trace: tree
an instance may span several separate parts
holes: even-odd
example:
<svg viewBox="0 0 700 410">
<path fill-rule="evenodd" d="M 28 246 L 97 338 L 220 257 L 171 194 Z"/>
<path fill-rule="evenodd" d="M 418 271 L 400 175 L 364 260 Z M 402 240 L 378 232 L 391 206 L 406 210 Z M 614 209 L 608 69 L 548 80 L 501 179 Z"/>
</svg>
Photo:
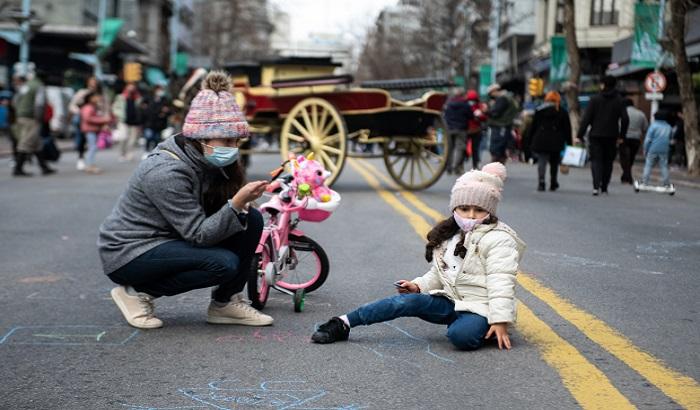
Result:
<svg viewBox="0 0 700 410">
<path fill-rule="evenodd" d="M 569 109 L 570 122 L 573 135 L 577 134 L 580 124 L 580 111 L 578 97 L 578 90 L 581 73 L 581 64 L 576 35 L 575 18 L 575 11 L 574 0 L 564 0 L 564 18 L 563 27 L 566 41 L 570 70 L 570 76 L 565 92 Z"/>
<path fill-rule="evenodd" d="M 686 52 L 685 42 L 686 24 L 687 13 L 692 4 L 696 3 L 689 0 L 670 0 L 670 11 L 671 15 L 669 29 L 671 48 L 675 61 L 676 74 L 678 81 L 683 111 L 685 138 L 688 170 L 688 174 L 694 176 L 700 175 L 700 132 L 698 128 L 698 114 L 691 74 Z"/>
</svg>

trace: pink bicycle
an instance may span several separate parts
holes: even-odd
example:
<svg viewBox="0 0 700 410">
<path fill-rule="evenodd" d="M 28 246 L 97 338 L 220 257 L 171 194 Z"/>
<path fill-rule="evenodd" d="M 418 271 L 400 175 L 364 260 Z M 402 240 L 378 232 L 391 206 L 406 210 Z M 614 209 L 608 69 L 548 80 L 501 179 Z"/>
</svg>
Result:
<svg viewBox="0 0 700 410">
<path fill-rule="evenodd" d="M 271 287 L 293 297 L 295 313 L 303 310 L 305 294 L 319 288 L 327 279 L 329 272 L 329 260 L 323 248 L 297 228 L 299 221 L 320 222 L 328 218 L 337 207 L 340 201 L 340 195 L 333 190 L 331 201 L 321 203 L 308 195 L 299 200 L 292 175 L 283 175 L 271 184 L 273 188 L 271 198 L 259 207 L 265 219 L 265 224 L 258 248 L 252 262 L 251 271 L 255 273 L 248 280 L 248 295 L 255 309 L 264 309 Z M 295 212 L 299 217 L 294 217 Z"/>
</svg>

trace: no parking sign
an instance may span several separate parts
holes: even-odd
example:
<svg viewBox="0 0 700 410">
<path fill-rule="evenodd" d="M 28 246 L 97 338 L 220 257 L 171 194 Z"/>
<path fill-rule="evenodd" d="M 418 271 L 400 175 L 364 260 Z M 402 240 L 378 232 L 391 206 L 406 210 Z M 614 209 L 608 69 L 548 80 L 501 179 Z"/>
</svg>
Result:
<svg viewBox="0 0 700 410">
<path fill-rule="evenodd" d="M 648 74 L 645 79 L 644 83 L 646 91 L 650 93 L 660 93 L 664 91 L 666 87 L 667 83 L 666 78 L 662 72 L 655 71 Z"/>
</svg>

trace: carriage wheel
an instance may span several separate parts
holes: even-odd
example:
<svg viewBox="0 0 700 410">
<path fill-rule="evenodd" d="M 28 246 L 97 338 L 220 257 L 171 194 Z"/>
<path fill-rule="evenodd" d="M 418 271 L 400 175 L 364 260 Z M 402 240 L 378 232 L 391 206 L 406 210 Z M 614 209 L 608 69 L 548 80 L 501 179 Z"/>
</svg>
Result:
<svg viewBox="0 0 700 410">
<path fill-rule="evenodd" d="M 440 178 L 446 167 L 447 151 L 448 144 L 445 125 L 441 119 L 435 119 L 434 126 L 429 127 L 425 137 L 396 137 L 388 139 L 383 145 L 383 158 L 388 171 L 395 182 L 404 188 L 411 190 L 424 189 L 432 185 Z"/>
<path fill-rule="evenodd" d="M 346 128 L 344 120 L 333 105 L 321 98 L 308 98 L 301 101 L 294 106 L 284 121 L 280 135 L 281 156 L 286 160 L 290 152 L 296 155 L 314 153 L 314 159 L 319 160 L 332 175 L 325 181 L 329 186 L 337 179 L 344 165 L 346 154 Z"/>
</svg>

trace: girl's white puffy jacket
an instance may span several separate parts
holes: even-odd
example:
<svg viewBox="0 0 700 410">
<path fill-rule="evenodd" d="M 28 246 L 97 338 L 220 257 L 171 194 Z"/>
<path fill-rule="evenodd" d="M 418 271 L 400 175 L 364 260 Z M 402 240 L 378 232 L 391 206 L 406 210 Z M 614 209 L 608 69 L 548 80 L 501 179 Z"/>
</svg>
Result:
<svg viewBox="0 0 700 410">
<path fill-rule="evenodd" d="M 413 280 L 420 288 L 421 292 L 439 296 L 444 296 L 454 301 L 456 311 L 469 311 L 487 318 L 489 324 L 515 321 L 516 309 L 514 296 L 515 282 L 519 262 L 526 247 L 524 243 L 511 228 L 502 222 L 496 224 L 480 225 L 465 236 L 464 245 L 467 249 L 463 264 L 454 282 L 445 274 L 446 265 L 443 258 L 449 240 L 445 241 L 433 251 L 433 265 L 427 273 Z"/>
</svg>

